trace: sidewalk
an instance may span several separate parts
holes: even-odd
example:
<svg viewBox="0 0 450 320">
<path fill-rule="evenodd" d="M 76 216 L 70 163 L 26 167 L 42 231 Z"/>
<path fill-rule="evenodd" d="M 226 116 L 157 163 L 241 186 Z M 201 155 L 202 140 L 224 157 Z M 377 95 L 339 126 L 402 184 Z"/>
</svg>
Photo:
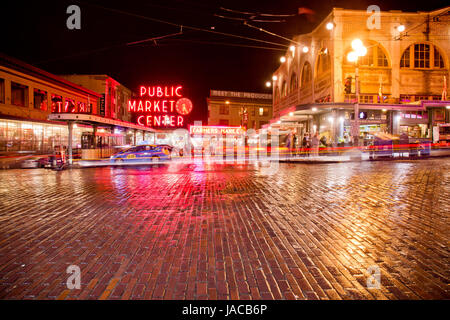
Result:
<svg viewBox="0 0 450 320">
<path fill-rule="evenodd" d="M 406 152 L 402 154 L 400 153 L 393 153 L 393 157 L 377 157 L 374 159 L 370 159 L 369 153 L 365 152 L 358 152 L 352 153 L 348 155 L 330 156 L 325 155 L 317 156 L 294 156 L 277 159 L 279 162 L 286 163 L 303 163 L 307 164 L 322 163 L 334 163 L 349 162 L 372 161 L 389 161 L 412 160 L 421 160 L 431 158 L 450 157 L 450 149 L 434 149 L 436 150 L 431 150 L 430 155 L 424 156 L 409 156 L 409 153 Z"/>
</svg>

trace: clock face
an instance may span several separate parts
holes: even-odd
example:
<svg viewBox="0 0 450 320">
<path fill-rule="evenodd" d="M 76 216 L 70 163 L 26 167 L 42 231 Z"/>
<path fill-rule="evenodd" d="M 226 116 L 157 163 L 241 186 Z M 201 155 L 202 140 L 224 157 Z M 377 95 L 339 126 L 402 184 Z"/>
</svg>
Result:
<svg viewBox="0 0 450 320">
<path fill-rule="evenodd" d="M 186 98 L 181 98 L 177 101 L 176 105 L 176 109 L 178 113 L 182 115 L 186 115 L 190 113 L 192 111 L 193 107 L 192 101 Z"/>
</svg>

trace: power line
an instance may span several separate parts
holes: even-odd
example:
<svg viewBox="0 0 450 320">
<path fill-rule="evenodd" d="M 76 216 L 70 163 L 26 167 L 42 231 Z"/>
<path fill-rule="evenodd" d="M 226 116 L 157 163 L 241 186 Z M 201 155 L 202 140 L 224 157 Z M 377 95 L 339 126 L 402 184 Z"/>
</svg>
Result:
<svg viewBox="0 0 450 320">
<path fill-rule="evenodd" d="M 80 2 L 88 6 L 92 6 L 113 12 L 127 15 L 151 21 L 169 25 L 178 27 L 182 27 L 188 29 L 196 31 L 206 32 L 216 34 L 248 40 L 253 41 L 284 47 L 289 47 L 282 44 L 264 40 L 233 34 L 205 29 L 191 26 L 183 25 L 167 21 L 136 14 L 121 10 L 106 7 L 90 3 Z"/>
</svg>

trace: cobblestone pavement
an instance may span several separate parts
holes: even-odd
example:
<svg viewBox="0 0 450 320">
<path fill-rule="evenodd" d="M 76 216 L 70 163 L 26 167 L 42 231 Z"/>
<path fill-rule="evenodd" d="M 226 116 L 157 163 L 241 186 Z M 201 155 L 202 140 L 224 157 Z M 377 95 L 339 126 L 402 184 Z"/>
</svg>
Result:
<svg viewBox="0 0 450 320">
<path fill-rule="evenodd" d="M 135 168 L 94 168 L 56 172 L 44 169 L 0 171 L 0 299 L 371 299 L 449 299 L 449 263 L 450 159 L 395 162 L 369 162 L 313 165 L 295 164 L 281 164 L 278 174 L 264 175 L 257 165 L 228 165 L 174 164 L 166 166 Z M 66 283 L 69 276 L 65 269 L 70 265 L 78 265 L 81 270 L 81 289 L 68 290 Z M 378 289 L 367 287 L 370 267 L 380 270 L 381 285 Z"/>
</svg>

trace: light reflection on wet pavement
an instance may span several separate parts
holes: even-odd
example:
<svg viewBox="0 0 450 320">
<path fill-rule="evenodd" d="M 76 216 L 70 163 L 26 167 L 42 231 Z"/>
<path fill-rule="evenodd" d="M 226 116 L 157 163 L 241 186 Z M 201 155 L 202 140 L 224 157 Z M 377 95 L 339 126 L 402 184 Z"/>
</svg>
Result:
<svg viewBox="0 0 450 320">
<path fill-rule="evenodd" d="M 302 164 L 281 164 L 277 173 L 267 176 L 260 166 L 252 164 L 176 164 L 141 167 L 103 167 L 56 172 L 44 169 L 0 171 L 0 299 L 33 299 L 416 299 L 449 298 L 449 239 L 450 159 L 395 162 L 370 162 L 308 165 Z M 68 265 L 78 265 L 81 270 L 81 288 L 70 290 L 66 287 Z M 368 267 L 380 268 L 380 288 L 367 288 Z"/>
</svg>

